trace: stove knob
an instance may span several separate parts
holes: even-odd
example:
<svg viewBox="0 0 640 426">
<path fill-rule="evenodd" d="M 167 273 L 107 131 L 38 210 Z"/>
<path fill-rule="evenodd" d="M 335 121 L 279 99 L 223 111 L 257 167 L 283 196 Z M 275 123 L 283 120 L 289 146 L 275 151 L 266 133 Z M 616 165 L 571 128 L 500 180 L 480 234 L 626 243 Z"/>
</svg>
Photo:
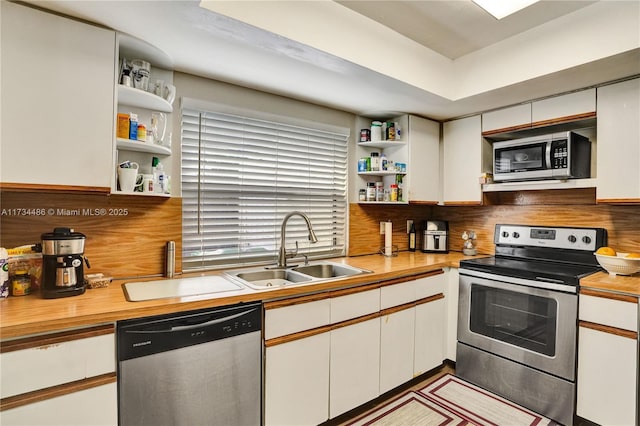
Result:
<svg viewBox="0 0 640 426">
<path fill-rule="evenodd" d="M 578 240 L 577 239 L 574 235 L 570 235 L 568 238 L 569 242 L 574 243 Z"/>
<path fill-rule="evenodd" d="M 509 232 L 505 231 L 502 232 L 502 237 L 507 238 L 509 237 Z"/>
<path fill-rule="evenodd" d="M 590 244 L 592 240 L 591 239 L 589 236 L 585 236 L 582 238 L 582 242 L 586 244 Z"/>
<path fill-rule="evenodd" d="M 520 234 L 517 232 L 513 232 L 513 236 L 512 234 L 513 238 L 517 239 L 518 237 L 519 239 Z"/>
</svg>

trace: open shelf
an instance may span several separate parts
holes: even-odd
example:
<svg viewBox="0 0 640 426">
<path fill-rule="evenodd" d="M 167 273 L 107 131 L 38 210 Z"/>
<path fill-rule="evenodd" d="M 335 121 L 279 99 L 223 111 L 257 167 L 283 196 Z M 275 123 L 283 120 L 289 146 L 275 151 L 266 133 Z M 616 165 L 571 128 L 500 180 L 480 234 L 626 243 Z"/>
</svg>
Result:
<svg viewBox="0 0 640 426">
<path fill-rule="evenodd" d="M 118 104 L 149 109 L 160 112 L 171 113 L 173 109 L 172 105 L 167 101 L 161 97 L 151 93 L 138 89 L 119 84 L 117 85 L 118 91 Z"/>
<path fill-rule="evenodd" d="M 171 155 L 171 149 L 165 146 L 149 143 L 141 141 L 137 141 L 128 139 L 117 138 L 117 148 L 123 150 L 133 151 L 152 154 L 159 155 Z"/>
<path fill-rule="evenodd" d="M 383 149 L 387 148 L 400 147 L 406 145 L 406 142 L 401 140 L 395 140 L 393 141 L 374 141 L 362 142 L 358 142 L 358 145 L 362 147 L 367 147 Z"/>
</svg>

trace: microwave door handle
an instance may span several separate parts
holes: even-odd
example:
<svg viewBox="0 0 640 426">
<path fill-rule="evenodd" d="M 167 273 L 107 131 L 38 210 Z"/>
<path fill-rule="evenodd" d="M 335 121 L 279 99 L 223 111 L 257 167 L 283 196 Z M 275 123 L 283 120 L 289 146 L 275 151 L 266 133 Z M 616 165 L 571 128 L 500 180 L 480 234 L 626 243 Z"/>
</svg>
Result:
<svg viewBox="0 0 640 426">
<path fill-rule="evenodd" d="M 546 143 L 545 153 L 546 163 L 544 169 L 552 169 L 551 154 L 552 142 L 550 141 Z"/>
</svg>

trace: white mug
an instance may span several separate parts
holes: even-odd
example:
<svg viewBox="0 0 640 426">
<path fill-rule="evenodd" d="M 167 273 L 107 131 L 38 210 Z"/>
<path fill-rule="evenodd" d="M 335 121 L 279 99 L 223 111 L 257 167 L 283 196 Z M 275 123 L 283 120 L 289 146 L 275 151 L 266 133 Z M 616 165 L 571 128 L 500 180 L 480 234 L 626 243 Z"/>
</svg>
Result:
<svg viewBox="0 0 640 426">
<path fill-rule="evenodd" d="M 130 162 L 131 167 L 117 167 L 118 176 L 118 180 L 120 187 L 120 191 L 127 193 L 133 193 L 136 187 L 140 187 L 143 182 L 137 183 L 142 175 L 138 174 L 139 165 L 134 162 Z"/>
</svg>

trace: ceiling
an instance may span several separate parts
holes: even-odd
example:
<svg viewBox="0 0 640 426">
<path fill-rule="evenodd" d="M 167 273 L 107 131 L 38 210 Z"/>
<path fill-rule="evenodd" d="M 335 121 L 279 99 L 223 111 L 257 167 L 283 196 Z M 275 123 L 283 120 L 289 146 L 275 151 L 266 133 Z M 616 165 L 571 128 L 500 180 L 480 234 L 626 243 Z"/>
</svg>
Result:
<svg viewBox="0 0 640 426">
<path fill-rule="evenodd" d="M 175 70 L 319 104 L 367 116 L 380 116 L 397 113 L 410 113 L 443 120 L 595 85 L 640 73 L 640 1 L 542 1 L 499 21 L 469 0 L 391 1 L 340 1 L 322 0 L 300 1 L 210 1 L 186 0 L 144 1 L 112 0 L 108 1 L 30 0 L 36 6 L 102 25 L 144 40 L 163 51 Z"/>
</svg>

